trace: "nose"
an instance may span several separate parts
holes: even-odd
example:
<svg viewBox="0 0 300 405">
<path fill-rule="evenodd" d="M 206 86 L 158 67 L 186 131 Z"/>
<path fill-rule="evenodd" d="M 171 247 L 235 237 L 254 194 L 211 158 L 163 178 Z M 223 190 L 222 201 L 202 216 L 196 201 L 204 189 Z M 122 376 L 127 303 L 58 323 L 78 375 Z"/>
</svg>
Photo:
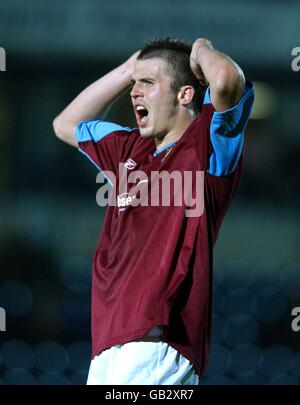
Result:
<svg viewBox="0 0 300 405">
<path fill-rule="evenodd" d="M 135 83 L 132 88 L 130 94 L 130 96 L 134 99 L 138 97 L 144 96 L 143 95 L 141 88 L 138 83 Z"/>
</svg>

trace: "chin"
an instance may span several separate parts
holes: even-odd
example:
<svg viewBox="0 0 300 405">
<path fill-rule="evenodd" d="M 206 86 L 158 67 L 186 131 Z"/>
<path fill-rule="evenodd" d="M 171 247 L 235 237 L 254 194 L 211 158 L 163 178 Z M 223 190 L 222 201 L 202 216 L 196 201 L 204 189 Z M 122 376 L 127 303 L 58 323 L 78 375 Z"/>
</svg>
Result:
<svg viewBox="0 0 300 405">
<path fill-rule="evenodd" d="M 153 135 L 150 129 L 146 128 L 139 128 L 140 134 L 143 138 L 148 138 L 153 136 Z"/>
</svg>

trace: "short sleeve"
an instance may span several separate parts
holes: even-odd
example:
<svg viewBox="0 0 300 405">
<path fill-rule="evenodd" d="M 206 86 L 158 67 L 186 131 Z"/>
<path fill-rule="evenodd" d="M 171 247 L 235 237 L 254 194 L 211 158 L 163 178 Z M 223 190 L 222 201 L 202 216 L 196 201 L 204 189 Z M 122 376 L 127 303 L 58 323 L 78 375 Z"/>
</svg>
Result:
<svg viewBox="0 0 300 405">
<path fill-rule="evenodd" d="M 247 80 L 246 83 L 244 92 L 238 103 L 233 107 L 223 112 L 214 111 L 210 125 L 210 139 L 212 146 L 212 152 L 210 156 L 207 170 L 209 174 L 216 176 L 226 176 L 233 172 L 236 168 L 242 152 L 244 141 L 244 132 L 250 115 L 254 100 L 254 91 L 252 82 Z M 203 104 L 211 104 L 210 96 L 208 87 Z"/>
<path fill-rule="evenodd" d="M 120 152 L 123 146 L 126 142 L 133 131 L 131 128 L 122 126 L 114 123 L 98 120 L 93 121 L 83 121 L 78 124 L 75 135 L 79 145 L 79 150 L 101 171 L 110 171 L 117 175 L 118 166 L 120 159 Z"/>
</svg>

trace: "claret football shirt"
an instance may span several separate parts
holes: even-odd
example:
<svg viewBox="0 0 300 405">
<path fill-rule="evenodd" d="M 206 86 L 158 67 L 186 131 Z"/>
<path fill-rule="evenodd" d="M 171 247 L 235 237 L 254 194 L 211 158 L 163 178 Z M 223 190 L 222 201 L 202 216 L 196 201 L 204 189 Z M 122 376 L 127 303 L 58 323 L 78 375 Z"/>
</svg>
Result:
<svg viewBox="0 0 300 405">
<path fill-rule="evenodd" d="M 247 81 L 244 93 L 240 100 L 234 107 L 223 112 L 215 112 L 207 89 L 202 110 L 178 141 L 157 153 L 154 140 L 141 138 L 138 130 L 99 120 L 80 122 L 76 131 L 79 148 L 105 175 L 115 192 L 115 204 L 109 204 L 93 260 L 92 301 L 92 352 L 93 356 L 115 345 L 125 343 L 144 336 L 155 326 L 164 325 L 163 340 L 180 352 L 193 363 L 198 373 L 202 374 L 206 364 L 210 345 L 213 249 L 221 223 L 238 186 L 242 164 L 244 133 L 254 99 L 254 90 L 251 82 Z M 126 174 L 142 171 L 144 177 L 136 182 L 147 187 L 150 195 L 152 173 L 176 173 L 183 178 L 185 173 L 192 173 L 192 196 L 198 195 L 203 204 L 199 215 L 187 215 L 187 205 L 182 197 L 182 204 L 175 204 L 176 192 L 171 195 L 169 204 L 165 205 L 163 196 L 159 195 L 155 204 L 132 204 L 138 196 L 131 192 L 130 186 L 127 192 L 119 192 L 120 180 L 120 162 L 126 167 Z M 202 173 L 201 181 L 197 181 L 196 173 Z M 157 188 L 159 194 L 165 190 Z"/>
</svg>

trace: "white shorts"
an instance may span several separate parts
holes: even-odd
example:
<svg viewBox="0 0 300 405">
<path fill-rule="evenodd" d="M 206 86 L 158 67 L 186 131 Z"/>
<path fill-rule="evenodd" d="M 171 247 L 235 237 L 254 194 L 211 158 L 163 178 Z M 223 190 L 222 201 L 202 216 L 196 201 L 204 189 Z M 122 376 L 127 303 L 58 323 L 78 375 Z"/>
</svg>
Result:
<svg viewBox="0 0 300 405">
<path fill-rule="evenodd" d="M 159 341 L 134 341 L 124 344 L 115 346 L 102 352 L 92 360 L 88 376 L 87 385 L 199 385 L 199 378 L 191 362 L 166 343 Z"/>
</svg>

